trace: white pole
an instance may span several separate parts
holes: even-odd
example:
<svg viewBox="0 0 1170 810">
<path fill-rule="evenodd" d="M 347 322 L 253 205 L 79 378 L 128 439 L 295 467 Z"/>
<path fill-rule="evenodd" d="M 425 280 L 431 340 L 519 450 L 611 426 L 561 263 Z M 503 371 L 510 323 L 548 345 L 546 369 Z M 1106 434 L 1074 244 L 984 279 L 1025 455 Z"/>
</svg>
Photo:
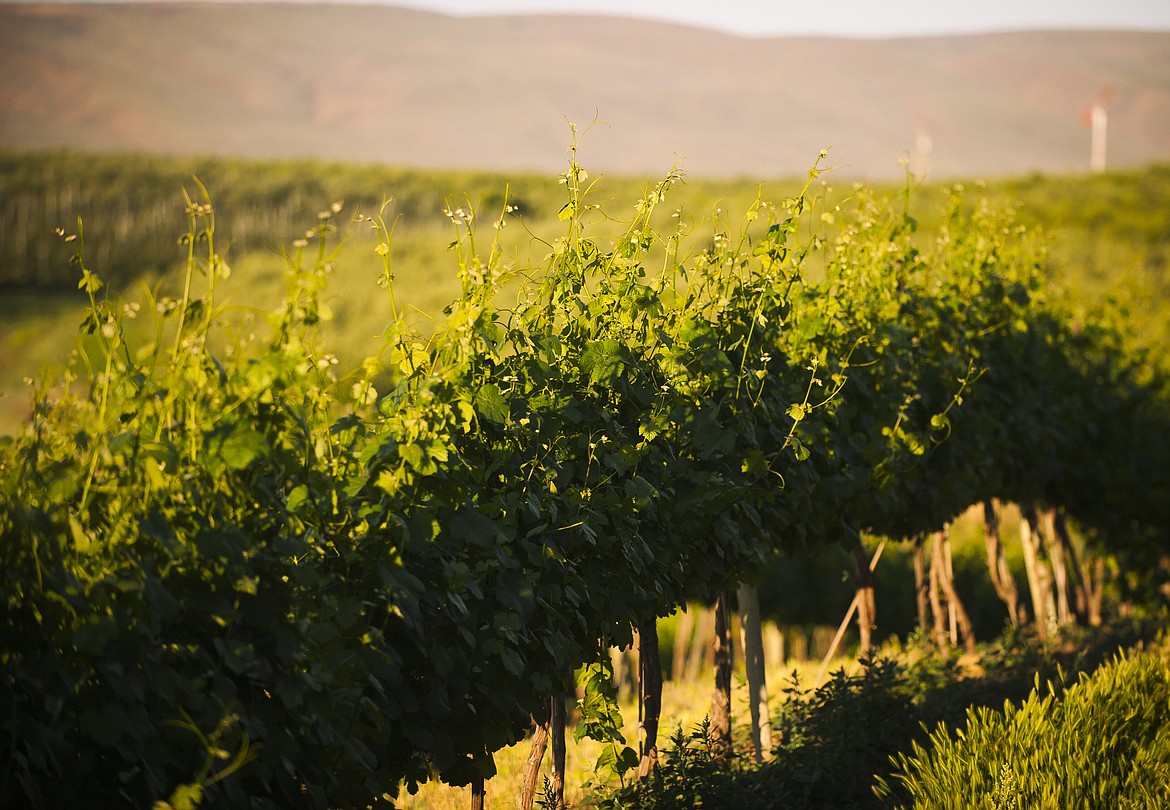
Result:
<svg viewBox="0 0 1170 810">
<path fill-rule="evenodd" d="M 926 127 L 919 127 L 916 134 L 915 145 L 915 158 L 912 164 L 912 171 L 917 180 L 924 180 L 927 174 L 933 149 L 933 142 Z"/>
<path fill-rule="evenodd" d="M 1107 114 L 1103 105 L 1099 103 L 1094 103 L 1090 110 L 1091 136 L 1091 146 L 1090 167 L 1092 172 L 1097 173 L 1104 172 L 1106 167 L 1106 140 Z"/>
</svg>

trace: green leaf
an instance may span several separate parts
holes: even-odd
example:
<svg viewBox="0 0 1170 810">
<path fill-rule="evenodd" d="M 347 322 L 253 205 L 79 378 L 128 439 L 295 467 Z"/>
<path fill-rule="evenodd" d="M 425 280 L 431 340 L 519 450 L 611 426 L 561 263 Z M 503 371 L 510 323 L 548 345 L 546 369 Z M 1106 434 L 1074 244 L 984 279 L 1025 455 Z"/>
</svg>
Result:
<svg viewBox="0 0 1170 810">
<path fill-rule="evenodd" d="M 410 377 L 421 369 L 428 368 L 430 361 L 430 356 L 423 344 L 415 343 L 408 347 L 402 347 L 394 354 L 401 372 Z"/>
<path fill-rule="evenodd" d="M 474 404 L 461 397 L 455 404 L 455 409 L 458 415 L 458 423 L 463 431 L 469 431 L 475 420 L 476 414 Z"/>
<path fill-rule="evenodd" d="M 401 457 L 406 464 L 421 475 L 427 476 L 435 474 L 439 468 L 439 463 L 444 463 L 448 460 L 449 454 L 447 447 L 437 439 L 423 439 L 418 442 L 400 445 L 398 449 Z M 378 483 L 382 484 L 381 476 Z"/>
<path fill-rule="evenodd" d="M 103 652 L 118 634 L 118 627 L 111 616 L 91 616 L 78 624 L 73 634 L 73 644 L 82 653 L 93 656 Z"/>
<path fill-rule="evenodd" d="M 619 779 L 628 771 L 638 766 L 639 760 L 637 753 L 630 746 L 624 746 L 620 750 L 616 744 L 611 744 L 604 747 L 596 762 L 595 769 L 608 779 Z"/>
<path fill-rule="evenodd" d="M 797 333 L 802 341 L 807 342 L 813 342 L 825 332 L 827 323 L 824 317 L 813 317 L 801 320 L 797 328 Z"/>
<path fill-rule="evenodd" d="M 286 500 L 286 509 L 292 513 L 296 513 L 301 506 L 309 501 L 309 491 L 307 485 L 301 484 L 294 488 L 289 494 Z"/>
<path fill-rule="evenodd" d="M 245 429 L 231 434 L 224 441 L 220 449 L 220 456 L 224 464 L 228 469 L 241 470 L 250 465 L 255 459 L 267 455 L 271 449 L 267 440 L 261 433 L 249 429 Z"/>
<path fill-rule="evenodd" d="M 619 377 L 624 367 L 624 362 L 621 356 L 622 350 L 622 343 L 613 337 L 590 343 L 581 356 L 581 370 L 589 376 L 590 382 L 594 384 L 606 383 L 612 385 Z"/>
<path fill-rule="evenodd" d="M 403 484 L 406 483 L 407 475 L 403 469 L 399 468 L 394 470 L 385 469 L 380 471 L 375 481 L 375 485 L 387 494 L 393 496 L 397 494 Z"/>
<path fill-rule="evenodd" d="M 452 535 L 462 543 L 470 543 L 481 548 L 490 548 L 495 545 L 498 533 L 496 524 L 483 514 L 472 509 L 461 511 L 452 517 L 449 524 Z"/>
<path fill-rule="evenodd" d="M 651 483 L 641 476 L 636 475 L 631 479 L 627 479 L 623 486 L 625 494 L 633 500 L 635 506 L 641 508 L 650 506 L 659 493 Z"/>
<path fill-rule="evenodd" d="M 767 458 L 759 448 L 752 448 L 747 453 L 741 465 L 741 472 L 748 473 L 754 475 L 759 475 L 768 471 L 770 466 Z"/>
<path fill-rule="evenodd" d="M 180 602 L 173 596 L 156 577 L 148 577 L 145 583 L 143 593 L 147 605 L 154 614 L 164 621 L 172 619 L 179 613 L 181 606 Z"/>
<path fill-rule="evenodd" d="M 116 703 L 107 703 L 98 708 L 92 708 L 83 712 L 79 718 L 78 725 L 81 732 L 102 746 L 107 747 L 115 745 L 123 736 L 128 726 L 128 721 L 123 707 Z"/>
<path fill-rule="evenodd" d="M 506 422 L 510 412 L 509 407 L 499 387 L 493 383 L 488 383 L 480 388 L 475 394 L 474 405 L 481 418 L 494 423 L 502 424 Z"/>
<path fill-rule="evenodd" d="M 179 785 L 172 793 L 169 800 L 169 805 L 175 810 L 196 810 L 202 801 L 203 796 L 202 785 L 197 783 Z"/>
<path fill-rule="evenodd" d="M 69 525 L 75 548 L 80 552 L 88 554 L 93 551 L 91 538 L 77 517 L 71 512 L 68 517 Z"/>
<path fill-rule="evenodd" d="M 410 443 L 399 446 L 399 452 L 401 457 L 405 463 L 413 469 L 425 475 L 433 471 L 428 462 L 423 446 L 416 443 Z"/>
<path fill-rule="evenodd" d="M 83 290 L 90 294 L 95 293 L 100 290 L 102 286 L 102 282 L 98 276 L 86 268 L 82 268 L 82 278 L 78 284 L 78 289 Z"/>
<path fill-rule="evenodd" d="M 523 672 L 524 664 L 523 660 L 517 652 L 509 647 L 504 647 L 500 653 L 502 662 L 504 667 L 511 675 L 519 677 Z"/>
<path fill-rule="evenodd" d="M 74 501 L 81 487 L 80 481 L 75 468 L 62 465 L 57 469 L 52 470 L 46 475 L 47 485 L 47 494 L 50 500 L 55 503 L 69 503 Z"/>
</svg>

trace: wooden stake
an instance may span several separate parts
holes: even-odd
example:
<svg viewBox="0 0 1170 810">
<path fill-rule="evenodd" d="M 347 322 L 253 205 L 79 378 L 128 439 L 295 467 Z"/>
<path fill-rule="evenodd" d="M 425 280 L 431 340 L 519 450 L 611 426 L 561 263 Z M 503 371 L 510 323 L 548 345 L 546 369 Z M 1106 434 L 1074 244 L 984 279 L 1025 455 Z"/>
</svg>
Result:
<svg viewBox="0 0 1170 810">
<path fill-rule="evenodd" d="M 695 611 L 689 606 L 684 606 L 683 610 L 679 613 L 671 660 L 671 680 L 679 680 L 683 678 L 689 651 L 691 647 L 695 621 Z"/>
<path fill-rule="evenodd" d="M 662 694 L 662 674 L 656 621 L 652 619 L 639 626 L 640 649 L 639 654 L 640 666 L 639 681 L 641 712 L 641 739 L 638 778 L 642 778 L 648 775 L 658 762 L 657 736 L 661 712 Z"/>
<path fill-rule="evenodd" d="M 813 683 L 814 689 L 821 684 L 834 655 L 858 606 L 859 596 L 855 594 L 854 598 L 850 605 L 831 642 Z M 870 572 L 874 571 L 886 544 L 887 540 L 883 538 L 869 563 Z"/>
<path fill-rule="evenodd" d="M 950 640 L 944 619 L 944 615 L 941 584 L 942 576 L 942 566 L 941 555 L 938 550 L 941 545 L 941 532 L 934 532 L 932 536 L 932 550 L 929 571 L 930 582 L 929 597 L 933 619 L 933 636 L 935 643 L 939 650 L 945 653 L 950 650 Z"/>
<path fill-rule="evenodd" d="M 762 632 L 759 607 L 759 597 L 757 588 L 741 584 L 737 594 L 740 612 L 741 637 L 749 699 L 754 757 L 757 762 L 771 758 L 772 742 Z"/>
<path fill-rule="evenodd" d="M 565 703 L 563 697 L 557 696 L 550 699 L 550 732 L 552 753 L 553 775 L 553 785 L 555 801 L 555 810 L 566 810 L 564 794 L 565 788 L 566 748 L 565 732 L 566 720 Z"/>
<path fill-rule="evenodd" d="M 935 533 L 935 543 L 934 554 L 941 557 L 942 564 L 939 582 L 946 599 L 952 626 L 951 635 L 952 643 L 957 643 L 956 633 L 963 641 L 966 652 L 973 655 L 976 651 L 976 642 L 973 626 L 955 587 L 950 555 L 950 547 L 948 529 Z"/>
<path fill-rule="evenodd" d="M 1069 598 L 1070 584 L 1064 546 L 1056 536 L 1055 523 L 1055 510 L 1049 506 L 1037 510 L 1037 520 L 1043 545 L 1050 561 L 1056 605 L 1056 624 L 1063 626 L 1072 622 L 1073 615 Z"/>
<path fill-rule="evenodd" d="M 533 718 L 534 727 L 532 745 L 523 773 L 522 788 L 520 806 L 523 810 L 531 810 L 535 795 L 540 766 L 548 746 L 549 734 L 550 716 L 546 716 L 542 722 Z"/>
<path fill-rule="evenodd" d="M 876 632 L 876 605 L 871 570 L 867 564 L 866 554 L 861 541 L 860 533 L 853 532 L 854 545 L 851 552 L 854 565 L 857 599 L 858 624 L 860 645 L 860 654 L 863 656 L 872 651 L 874 644 L 874 636 Z"/>
<path fill-rule="evenodd" d="M 994 499 L 986 499 L 983 503 L 983 508 L 985 545 L 990 576 L 995 591 L 1008 610 L 1010 620 L 1013 626 L 1019 626 L 1026 621 L 1026 611 L 1020 601 L 1015 580 L 1008 565 L 1005 551 L 999 536 L 1000 523 Z"/>
<path fill-rule="evenodd" d="M 485 783 L 483 777 L 477 773 L 473 778 L 471 786 L 471 810 L 484 810 L 485 807 L 486 795 Z"/>
<path fill-rule="evenodd" d="M 714 608 L 703 608 L 699 615 L 692 645 L 686 665 L 686 678 L 691 681 L 698 680 L 705 665 L 713 665 L 715 626 L 716 622 Z"/>
<path fill-rule="evenodd" d="M 914 566 L 917 615 L 917 626 L 922 633 L 929 633 L 928 620 L 928 584 L 926 576 L 923 536 L 919 534 L 914 537 Z"/>
<path fill-rule="evenodd" d="M 731 693 L 732 657 L 728 593 L 719 594 L 715 608 L 715 630 L 714 647 L 715 668 L 715 688 L 712 701 L 711 724 L 718 757 L 730 757 L 732 750 L 731 721 Z"/>
<path fill-rule="evenodd" d="M 1042 545 L 1040 536 L 1036 523 L 1036 514 L 1033 508 L 1021 508 L 1020 535 L 1035 619 L 1036 630 L 1041 639 L 1048 636 L 1055 618 L 1055 607 L 1052 589 L 1051 572 L 1041 556 Z"/>
</svg>

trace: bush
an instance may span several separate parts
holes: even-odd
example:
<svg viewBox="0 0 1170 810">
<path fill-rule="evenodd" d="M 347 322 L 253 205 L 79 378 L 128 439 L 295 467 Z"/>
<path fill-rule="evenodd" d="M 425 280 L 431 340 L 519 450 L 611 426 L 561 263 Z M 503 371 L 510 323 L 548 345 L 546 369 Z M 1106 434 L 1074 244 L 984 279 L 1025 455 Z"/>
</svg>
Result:
<svg viewBox="0 0 1170 810">
<path fill-rule="evenodd" d="M 725 760 L 719 756 L 716 739 L 712 731 L 709 718 L 705 718 L 687 734 L 679 726 L 663 750 L 663 764 L 651 772 L 649 776 L 594 799 L 590 806 L 604 810 L 625 810 L 629 808 L 707 808 L 734 807 L 738 810 L 751 810 L 785 805 L 792 795 L 772 792 L 773 787 L 750 778 L 752 771 L 742 759 Z"/>
<path fill-rule="evenodd" d="M 981 808 L 1051 807 L 1068 808 L 1166 807 L 1170 802 L 1170 661 L 1165 647 L 1157 651 L 1123 655 L 1057 696 L 1051 688 L 1037 688 L 1021 706 L 1006 704 L 1002 710 L 970 709 L 966 726 L 956 735 L 939 724 L 925 745 L 913 744 L 911 755 L 898 756 L 900 772 L 896 775 L 915 806 Z M 890 784 L 883 782 L 882 793 L 892 795 Z"/>
<path fill-rule="evenodd" d="M 803 689 L 794 675 L 773 723 L 776 744 L 773 760 L 756 766 L 739 757 L 729 762 L 715 757 L 707 723 L 698 725 L 689 736 L 677 731 L 665 749 L 664 763 L 646 779 L 625 788 L 599 802 L 600 807 L 645 808 L 692 807 L 767 810 L 778 806 L 851 808 L 877 806 L 872 788 L 875 774 L 888 774 L 892 768 L 890 753 L 907 749 L 913 739 L 925 739 L 923 720 L 962 715 L 966 700 L 978 698 L 966 680 L 961 680 L 953 660 L 931 656 L 909 666 L 887 658 L 866 659 L 857 675 L 838 670 L 827 683 L 814 690 Z M 737 734 L 736 750 L 748 750 L 749 743 Z"/>
<path fill-rule="evenodd" d="M 794 676 L 773 719 L 773 759 L 758 766 L 741 757 L 727 761 L 715 757 L 707 724 L 700 724 L 688 735 L 679 730 L 664 749 L 664 763 L 647 778 L 595 800 L 596 806 L 640 809 L 690 807 L 766 810 L 777 807 L 881 808 L 909 802 L 915 794 L 893 773 L 908 761 L 898 753 L 914 751 L 920 757 L 940 740 L 946 741 L 975 713 L 988 713 L 992 707 L 1026 705 L 1038 683 L 1047 683 L 1047 695 L 1055 701 L 1077 672 L 1090 671 L 1106 656 L 1150 633 L 1149 627 L 1125 625 L 1088 631 L 1072 628 L 1045 643 L 1029 633 L 1011 629 L 983 650 L 978 675 L 963 670 L 954 656 L 940 655 L 924 644 L 920 654 L 915 642 L 904 660 L 866 658 L 859 673 L 838 672 L 816 689 L 803 688 Z M 996 782 L 998 771 L 985 770 L 994 782 L 986 797 L 1010 783 L 1008 776 Z M 745 728 L 736 728 L 736 750 L 749 751 Z"/>
</svg>

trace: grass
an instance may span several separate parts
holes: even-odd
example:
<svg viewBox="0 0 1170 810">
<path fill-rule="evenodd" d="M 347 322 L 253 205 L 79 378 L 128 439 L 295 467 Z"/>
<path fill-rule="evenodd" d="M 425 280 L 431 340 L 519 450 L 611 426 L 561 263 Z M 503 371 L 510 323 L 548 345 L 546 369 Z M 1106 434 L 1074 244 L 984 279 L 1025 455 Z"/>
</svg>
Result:
<svg viewBox="0 0 1170 810">
<path fill-rule="evenodd" d="M 29 414 L 31 391 L 27 379 L 63 364 L 76 344 L 78 325 L 81 319 L 81 304 L 74 295 L 16 291 L 0 296 L 0 434 L 15 433 Z"/>
</svg>

